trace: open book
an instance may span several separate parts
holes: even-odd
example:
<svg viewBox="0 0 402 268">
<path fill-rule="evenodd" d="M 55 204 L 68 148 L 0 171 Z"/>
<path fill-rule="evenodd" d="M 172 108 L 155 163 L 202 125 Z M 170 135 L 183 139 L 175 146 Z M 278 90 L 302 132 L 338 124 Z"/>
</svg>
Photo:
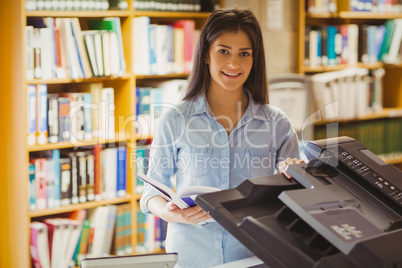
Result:
<svg viewBox="0 0 402 268">
<path fill-rule="evenodd" d="M 196 196 L 199 194 L 209 193 L 211 192 L 220 191 L 221 189 L 213 187 L 205 186 L 189 186 L 184 188 L 177 192 L 177 193 L 170 188 L 163 184 L 141 173 L 136 174 L 138 178 L 151 185 L 160 192 L 160 195 L 168 201 L 170 201 L 177 205 L 181 209 L 192 207 L 196 205 L 194 201 Z"/>
</svg>

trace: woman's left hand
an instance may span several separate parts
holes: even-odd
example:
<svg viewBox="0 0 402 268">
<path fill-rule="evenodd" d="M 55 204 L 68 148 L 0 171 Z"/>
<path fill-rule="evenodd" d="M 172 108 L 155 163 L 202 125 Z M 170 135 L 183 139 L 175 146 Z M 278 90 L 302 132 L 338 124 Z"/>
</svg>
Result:
<svg viewBox="0 0 402 268">
<path fill-rule="evenodd" d="M 306 163 L 303 160 L 295 158 L 288 158 L 284 161 L 281 161 L 278 166 L 279 167 L 279 171 L 283 174 L 289 179 L 293 178 L 292 177 L 286 170 L 288 165 L 293 164 L 297 164 Z"/>
</svg>

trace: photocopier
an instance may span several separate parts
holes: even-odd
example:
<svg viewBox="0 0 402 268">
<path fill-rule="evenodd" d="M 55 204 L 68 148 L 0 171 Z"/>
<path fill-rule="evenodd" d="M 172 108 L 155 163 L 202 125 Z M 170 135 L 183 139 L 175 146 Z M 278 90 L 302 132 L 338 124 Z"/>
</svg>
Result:
<svg viewBox="0 0 402 268">
<path fill-rule="evenodd" d="M 309 160 L 307 164 L 289 165 L 287 172 L 294 177 L 290 181 L 282 174 L 278 174 L 246 180 L 236 188 L 200 195 L 196 199 L 196 203 L 255 254 L 266 267 L 342 267 L 382 267 L 393 268 L 402 267 L 402 172 L 392 165 L 386 163 L 359 142 L 349 137 L 340 137 L 308 142 L 304 152 Z"/>
</svg>

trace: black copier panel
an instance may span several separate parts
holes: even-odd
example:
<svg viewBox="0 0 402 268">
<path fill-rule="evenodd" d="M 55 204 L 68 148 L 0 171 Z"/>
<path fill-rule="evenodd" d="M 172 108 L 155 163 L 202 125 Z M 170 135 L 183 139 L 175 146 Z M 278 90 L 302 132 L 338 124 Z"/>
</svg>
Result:
<svg viewBox="0 0 402 268">
<path fill-rule="evenodd" d="M 290 165 L 287 171 L 295 178 L 290 181 L 280 174 L 256 178 L 245 181 L 236 188 L 198 196 L 196 202 L 224 227 L 270 267 L 402 267 L 402 173 L 392 165 L 387 164 L 356 140 L 348 137 L 342 137 L 308 142 L 305 154 L 309 160 L 308 164 Z"/>
</svg>

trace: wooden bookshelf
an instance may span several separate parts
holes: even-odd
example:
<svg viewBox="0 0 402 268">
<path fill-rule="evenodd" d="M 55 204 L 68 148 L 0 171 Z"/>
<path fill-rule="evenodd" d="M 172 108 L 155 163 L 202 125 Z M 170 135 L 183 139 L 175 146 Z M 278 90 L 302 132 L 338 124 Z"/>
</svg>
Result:
<svg viewBox="0 0 402 268">
<path fill-rule="evenodd" d="M 132 12 L 124 10 L 116 10 L 94 11 L 63 11 L 55 10 L 57 11 L 52 11 L 48 10 L 50 11 L 30 11 L 26 12 L 26 16 L 33 17 L 67 17 L 90 18 L 113 17 L 130 17 L 132 14 Z"/>
<path fill-rule="evenodd" d="M 342 70 L 349 67 L 355 67 L 371 69 L 376 69 L 381 68 L 385 65 L 383 63 L 379 62 L 375 64 L 367 64 L 359 63 L 355 65 L 350 65 L 342 64 L 330 66 L 322 66 L 316 67 L 302 66 L 304 67 L 303 69 L 304 73 L 316 73 L 332 71 L 337 71 Z"/>
<path fill-rule="evenodd" d="M 311 74 L 343 70 L 349 67 L 357 67 L 366 68 L 372 70 L 380 68 L 384 68 L 385 74 L 382 81 L 383 85 L 383 96 L 382 103 L 384 108 L 381 112 L 367 115 L 363 117 L 359 117 L 348 119 L 323 120 L 314 123 L 314 127 L 322 128 L 327 124 L 337 123 L 344 124 L 351 124 L 373 120 L 378 122 L 384 119 L 397 118 L 397 120 L 402 120 L 402 64 L 388 64 L 380 62 L 373 64 L 367 64 L 359 63 L 353 66 L 347 65 L 324 66 L 314 67 L 304 66 L 305 40 L 305 29 L 306 25 L 317 26 L 322 25 L 361 24 L 376 25 L 383 24 L 388 20 L 402 18 L 402 13 L 384 13 L 362 12 L 355 12 L 349 11 L 349 1 L 337 0 L 337 12 L 333 13 L 312 13 L 305 10 L 307 0 L 299 1 L 298 24 L 298 40 L 297 64 L 299 74 Z M 402 164 L 402 157 L 387 158 L 387 162 L 394 164 Z M 383 142 L 381 139 L 377 142 Z"/>
<path fill-rule="evenodd" d="M 125 197 L 117 198 L 113 199 L 109 199 L 98 201 L 93 201 L 84 203 L 74 204 L 66 206 L 62 206 L 57 208 L 34 211 L 29 212 L 29 217 L 32 218 L 37 218 L 39 217 L 55 215 L 63 213 L 75 211 L 81 209 L 88 209 L 95 208 L 100 206 L 111 205 L 116 204 L 127 203 L 131 202 L 133 198 L 130 194 Z"/>
<path fill-rule="evenodd" d="M 2 171 L 0 193 L 1 198 L 0 205 L 0 267 L 30 267 L 29 238 L 29 217 L 27 217 L 28 205 L 25 185 L 27 176 L 26 167 L 27 159 L 24 130 L 26 125 L 24 109 L 25 105 L 24 75 L 23 52 L 23 36 L 24 6 L 22 1 L 0 1 L 0 25 L 7 25 L 1 32 L 0 48 L 3 52 L 0 70 L 0 78 L 2 86 L 0 97 L 3 103 L 0 109 L 0 114 L 3 130 L 0 135 L 0 142 L 2 150 L 0 165 Z"/>
<path fill-rule="evenodd" d="M 159 76 L 151 75 L 145 75 L 137 76 L 133 71 L 133 18 L 137 16 L 149 16 L 154 21 L 172 21 L 184 19 L 196 20 L 196 27 L 199 29 L 210 13 L 134 11 L 132 1 L 128 1 L 128 9 L 121 11 L 117 10 L 99 11 L 25 11 L 25 0 L 15 1 L 0 1 L 0 21 L 3 25 L 7 25 L 2 32 L 2 41 L 0 47 L 4 53 L 0 70 L 0 78 L 3 86 L 0 95 L 4 103 L 1 107 L 1 116 L 4 129 L 1 133 L 0 143 L 3 150 L 0 163 L 3 173 L 0 191 L 1 198 L 0 211 L 2 218 L 0 222 L 0 267 L 16 267 L 27 268 L 31 267 L 30 246 L 30 222 L 43 217 L 50 217 L 83 209 L 89 209 L 106 205 L 130 203 L 131 211 L 132 232 L 131 241 L 134 249 L 137 241 L 136 234 L 136 218 L 137 204 L 141 196 L 135 193 L 135 165 L 127 163 L 127 190 L 128 194 L 124 197 L 83 203 L 36 211 L 29 211 L 27 191 L 29 157 L 42 151 L 73 149 L 100 144 L 110 147 L 118 145 L 127 146 L 127 154 L 131 156 L 136 154 L 136 143 L 152 140 L 152 135 L 140 135 L 135 133 L 134 124 L 126 123 L 123 119 L 131 119 L 135 112 L 135 87 L 143 82 L 155 80 L 184 79 L 188 78 L 188 74 L 171 74 Z M 124 57 L 126 64 L 126 74 L 118 77 L 96 77 L 85 79 L 26 79 L 25 44 L 25 38 L 24 29 L 28 18 L 42 18 L 44 17 L 67 18 L 78 18 L 82 26 L 87 20 L 95 18 L 114 17 L 120 18 L 123 43 Z M 106 87 L 111 87 L 115 88 L 116 139 L 104 140 L 93 139 L 89 141 L 48 143 L 41 145 L 28 146 L 26 139 L 27 127 L 27 85 L 47 84 L 49 93 L 63 92 L 65 86 L 101 82 Z M 136 160 L 131 158 L 126 161 Z"/>
<path fill-rule="evenodd" d="M 134 16 L 145 16 L 153 18 L 163 18 L 184 19 L 190 19 L 203 18 L 207 18 L 210 14 L 211 13 L 203 12 L 172 12 L 152 11 L 134 11 Z"/>
</svg>

